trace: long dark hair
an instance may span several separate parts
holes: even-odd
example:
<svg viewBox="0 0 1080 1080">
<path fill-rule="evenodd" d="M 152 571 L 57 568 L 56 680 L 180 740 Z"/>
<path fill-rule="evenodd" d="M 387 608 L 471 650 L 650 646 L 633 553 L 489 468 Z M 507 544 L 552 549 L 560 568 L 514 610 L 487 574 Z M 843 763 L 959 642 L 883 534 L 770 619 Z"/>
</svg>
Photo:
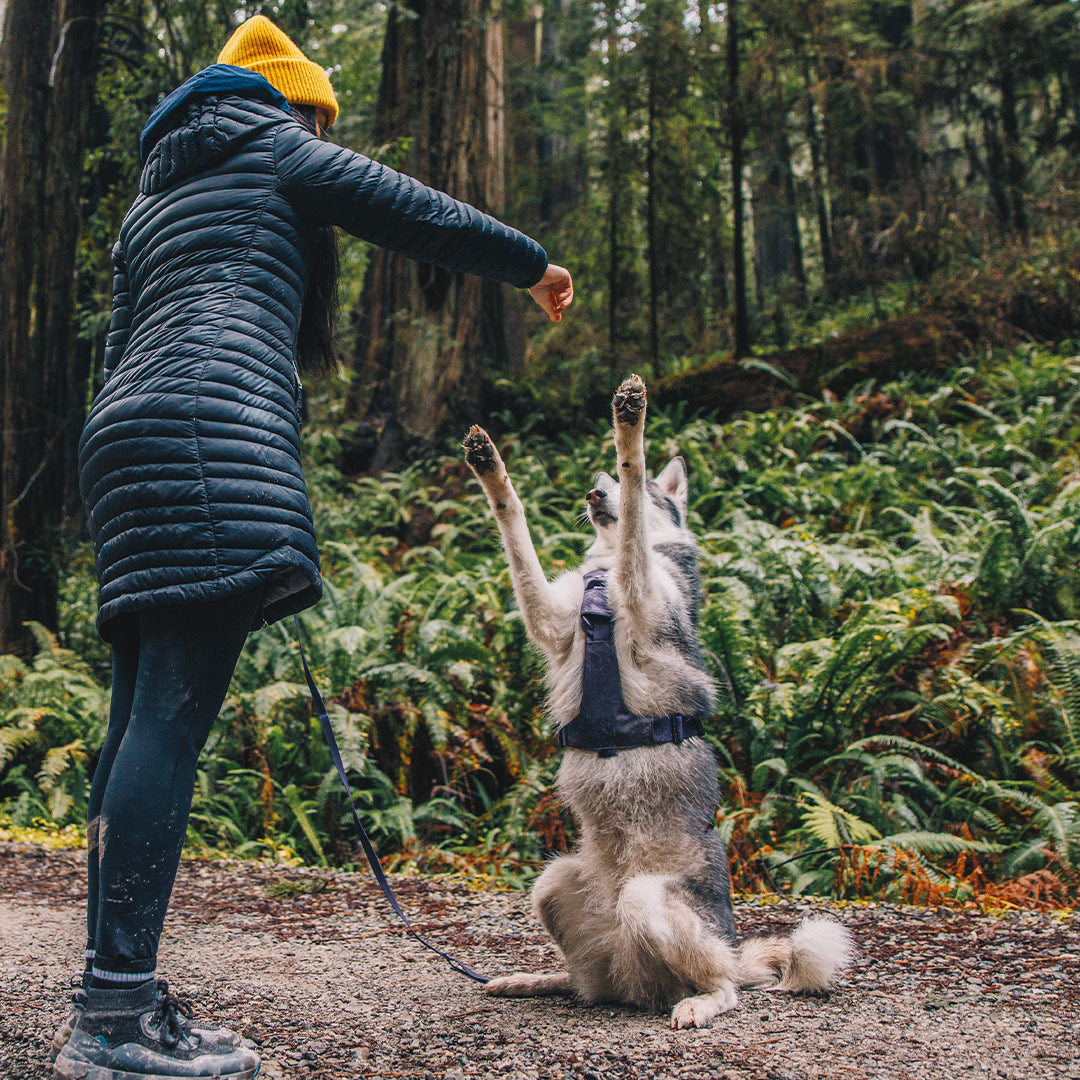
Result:
<svg viewBox="0 0 1080 1080">
<path fill-rule="evenodd" d="M 302 370 L 318 375 L 332 370 L 335 360 L 334 339 L 339 303 L 337 286 L 340 268 L 337 233 L 333 226 L 321 225 L 318 229 L 315 242 L 316 248 L 313 267 L 301 313 L 297 345 L 299 363 Z M 296 119 L 313 134 L 316 134 L 315 107 L 292 104 L 291 109 Z"/>
</svg>

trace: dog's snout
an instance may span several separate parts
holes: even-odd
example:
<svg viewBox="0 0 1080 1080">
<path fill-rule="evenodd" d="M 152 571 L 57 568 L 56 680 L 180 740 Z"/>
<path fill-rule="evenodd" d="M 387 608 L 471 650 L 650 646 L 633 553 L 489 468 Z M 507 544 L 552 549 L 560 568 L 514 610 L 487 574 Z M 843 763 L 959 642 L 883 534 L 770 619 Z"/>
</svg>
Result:
<svg viewBox="0 0 1080 1080">
<path fill-rule="evenodd" d="M 588 502 L 591 506 L 596 506 L 606 499 L 606 491 L 595 488 L 588 492 L 586 497 Z"/>
</svg>

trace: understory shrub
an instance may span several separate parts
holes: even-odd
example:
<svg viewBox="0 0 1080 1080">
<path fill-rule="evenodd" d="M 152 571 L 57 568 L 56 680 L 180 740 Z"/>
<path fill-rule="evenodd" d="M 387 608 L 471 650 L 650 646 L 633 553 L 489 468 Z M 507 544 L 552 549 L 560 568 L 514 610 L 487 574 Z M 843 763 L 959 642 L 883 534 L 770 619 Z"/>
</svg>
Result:
<svg viewBox="0 0 1080 1080">
<path fill-rule="evenodd" d="M 708 730 L 728 790 L 717 823 L 728 842 L 736 887 L 921 901 L 1065 904 L 1076 900 L 1080 853 L 1080 359 L 1031 348 L 954 368 L 943 382 L 908 376 L 717 423 L 682 406 L 651 412 L 647 434 L 650 467 L 682 453 L 691 471 L 690 523 L 701 540 L 705 594 L 701 637 L 720 703 Z M 485 501 L 454 448 L 397 473 L 349 479 L 334 468 L 338 446 L 330 427 L 314 422 L 305 433 L 308 479 L 323 556 L 325 598 L 301 617 L 308 655 L 342 747 L 360 811 L 389 866 L 454 871 L 524 888 L 547 857 L 572 843 L 574 827 L 552 793 L 557 757 L 543 717 L 543 670 L 515 608 L 506 565 Z M 346 805 L 312 712 L 290 619 L 250 636 L 200 767 L 189 833 L 190 851 L 294 857 L 321 864 L 359 865 Z M 93 570 L 83 547 L 73 557 L 64 630 L 58 639 L 37 628 L 38 652 L 31 664 L 0 656 L 0 807 L 12 825 L 78 822 L 107 718 L 108 674 L 103 655 L 83 629 Z M 578 561 L 590 538 L 581 511 L 597 470 L 611 467 L 608 422 L 550 439 L 498 415 L 486 421 L 523 498 L 541 561 L 550 575 Z"/>
</svg>

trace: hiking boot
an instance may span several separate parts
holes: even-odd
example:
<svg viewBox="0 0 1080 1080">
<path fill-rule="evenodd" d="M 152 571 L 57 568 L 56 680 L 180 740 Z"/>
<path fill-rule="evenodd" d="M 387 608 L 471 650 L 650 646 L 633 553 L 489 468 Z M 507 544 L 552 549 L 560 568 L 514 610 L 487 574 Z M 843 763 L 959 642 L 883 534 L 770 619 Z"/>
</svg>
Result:
<svg viewBox="0 0 1080 1080">
<path fill-rule="evenodd" d="M 51 1057 L 54 1061 L 70 1038 L 86 1006 L 86 990 L 90 979 L 85 975 L 73 976 L 71 980 L 72 993 L 71 998 L 72 1004 L 67 1016 L 61 1023 L 51 1040 Z M 181 1021 L 186 1031 L 190 1031 L 199 1037 L 204 1044 L 215 1043 L 225 1047 L 245 1046 L 253 1049 L 254 1043 L 241 1037 L 230 1029 L 201 1021 L 195 1022 L 181 1012 Z M 158 980 L 156 986 L 159 995 L 169 993 L 166 980 Z"/>
<path fill-rule="evenodd" d="M 70 1037 L 55 1061 L 54 1074 L 62 1080 L 177 1080 L 181 1078 L 219 1078 L 223 1080 L 253 1080 L 260 1068 L 259 1056 L 245 1046 L 227 1045 L 200 1037 L 197 1026 L 189 1023 L 192 1012 L 189 1004 L 168 991 L 166 982 L 148 982 L 131 990 L 104 990 L 91 987 L 85 991 L 86 1001 Z"/>
<path fill-rule="evenodd" d="M 85 983 L 87 978 L 83 975 L 71 977 L 70 985 L 72 990 L 71 999 L 71 1008 L 53 1036 L 51 1043 L 51 1058 L 55 1059 L 68 1041 L 81 1016 L 86 1004 Z"/>
</svg>

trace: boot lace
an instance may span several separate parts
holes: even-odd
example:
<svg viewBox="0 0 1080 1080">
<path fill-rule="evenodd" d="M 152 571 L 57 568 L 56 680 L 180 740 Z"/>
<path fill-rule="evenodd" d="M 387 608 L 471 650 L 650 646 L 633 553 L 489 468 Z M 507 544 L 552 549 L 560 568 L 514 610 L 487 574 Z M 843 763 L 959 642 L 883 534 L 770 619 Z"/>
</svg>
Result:
<svg viewBox="0 0 1080 1080">
<path fill-rule="evenodd" d="M 157 984 L 158 992 L 157 1002 L 151 1020 L 158 1029 L 161 1042 L 170 1049 L 175 1048 L 186 1033 L 187 1021 L 193 1017 L 194 1011 L 191 1003 L 168 990 L 167 980 L 159 980 Z"/>
</svg>

